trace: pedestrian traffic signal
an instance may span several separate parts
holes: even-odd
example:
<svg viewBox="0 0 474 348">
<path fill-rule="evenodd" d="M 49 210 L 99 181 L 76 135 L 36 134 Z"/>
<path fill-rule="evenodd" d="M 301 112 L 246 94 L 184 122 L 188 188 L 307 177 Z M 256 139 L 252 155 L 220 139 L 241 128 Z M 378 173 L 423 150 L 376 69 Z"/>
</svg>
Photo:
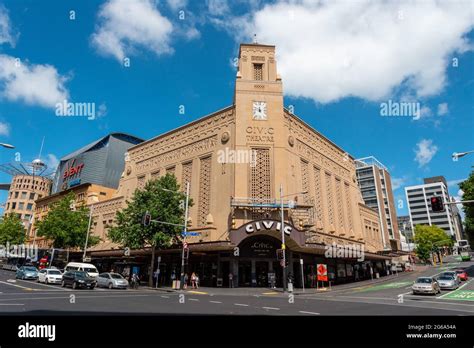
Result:
<svg viewBox="0 0 474 348">
<path fill-rule="evenodd" d="M 433 196 L 435 197 L 431 197 L 430 202 L 431 200 L 431 205 L 433 213 L 434 212 L 441 212 L 445 211 L 445 209 L 442 197 L 440 196 Z"/>
<path fill-rule="evenodd" d="M 146 227 L 150 225 L 151 223 L 151 214 L 148 212 L 146 212 L 143 217 L 143 225 Z"/>
</svg>

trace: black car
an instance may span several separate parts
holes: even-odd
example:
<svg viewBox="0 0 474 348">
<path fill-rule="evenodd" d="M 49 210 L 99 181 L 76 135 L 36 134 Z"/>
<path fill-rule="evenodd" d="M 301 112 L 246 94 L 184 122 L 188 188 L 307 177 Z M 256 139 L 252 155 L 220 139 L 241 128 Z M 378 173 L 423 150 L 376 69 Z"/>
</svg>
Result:
<svg viewBox="0 0 474 348">
<path fill-rule="evenodd" d="M 68 271 L 62 275 L 62 280 L 61 284 L 63 288 L 69 285 L 74 289 L 79 288 L 88 288 L 93 289 L 96 285 L 96 280 L 94 277 L 90 277 L 88 273 L 83 271 Z"/>
</svg>

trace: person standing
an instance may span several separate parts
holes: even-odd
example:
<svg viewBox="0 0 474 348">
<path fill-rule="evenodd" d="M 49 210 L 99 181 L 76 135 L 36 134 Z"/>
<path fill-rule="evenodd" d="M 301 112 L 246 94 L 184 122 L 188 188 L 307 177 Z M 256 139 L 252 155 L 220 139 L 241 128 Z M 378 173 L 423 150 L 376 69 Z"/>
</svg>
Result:
<svg viewBox="0 0 474 348">
<path fill-rule="evenodd" d="M 233 275 L 231 271 L 228 276 L 229 278 L 229 288 L 233 288 L 234 287 L 233 280 Z"/>
<path fill-rule="evenodd" d="M 191 284 L 193 289 L 197 288 L 196 287 L 196 274 L 193 272 L 191 276 Z"/>
</svg>

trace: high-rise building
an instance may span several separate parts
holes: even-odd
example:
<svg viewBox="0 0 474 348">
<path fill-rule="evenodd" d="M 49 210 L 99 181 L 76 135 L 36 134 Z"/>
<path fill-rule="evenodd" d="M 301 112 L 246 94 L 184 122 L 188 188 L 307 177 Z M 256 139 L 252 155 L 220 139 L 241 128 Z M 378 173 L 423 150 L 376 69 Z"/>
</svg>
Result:
<svg viewBox="0 0 474 348">
<path fill-rule="evenodd" d="M 381 227 L 380 232 L 385 250 L 400 250 L 400 237 L 399 233 L 395 206 L 391 182 L 391 177 L 386 167 L 371 155 L 370 157 L 361 158 L 356 160 L 356 172 L 358 184 L 360 188 L 363 200 L 367 206 L 377 211 Z"/>
<path fill-rule="evenodd" d="M 410 219 L 410 216 L 406 215 L 402 216 L 397 216 L 397 221 L 399 229 L 401 241 L 401 246 L 402 250 L 407 251 L 412 251 L 414 248 L 414 239 L 413 230 Z"/>
<path fill-rule="evenodd" d="M 424 184 L 420 185 L 406 187 L 405 190 L 410 219 L 413 229 L 417 225 L 435 225 L 441 228 L 452 238 L 456 240 L 461 239 L 461 233 L 458 222 L 456 222 L 455 205 L 445 205 L 445 210 L 441 212 L 433 212 L 431 205 L 430 198 L 434 196 L 441 196 L 444 202 L 451 202 L 451 198 L 449 194 L 447 183 L 445 178 L 441 176 L 424 178 Z"/>
</svg>

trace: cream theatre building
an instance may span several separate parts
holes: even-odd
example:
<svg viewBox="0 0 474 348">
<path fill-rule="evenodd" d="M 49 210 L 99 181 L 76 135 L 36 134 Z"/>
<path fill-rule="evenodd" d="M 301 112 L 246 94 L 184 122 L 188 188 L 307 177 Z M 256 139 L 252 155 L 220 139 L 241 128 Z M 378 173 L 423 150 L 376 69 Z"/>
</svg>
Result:
<svg viewBox="0 0 474 348">
<path fill-rule="evenodd" d="M 198 272 L 202 286 L 228 286 L 230 272 L 235 286 L 267 286 L 272 278 L 281 286 L 282 268 L 276 252 L 281 248 L 280 185 L 283 193 L 283 207 L 285 224 L 287 269 L 293 276 L 297 287 L 304 280 L 306 286 L 313 286 L 317 263 L 328 264 L 328 277 L 335 282 L 345 282 L 372 277 L 370 272 L 385 275 L 386 257 L 376 254 L 383 249 L 377 212 L 364 205 L 357 183 L 354 158 L 296 116 L 284 108 L 282 79 L 278 73 L 274 46 L 258 44 L 241 44 L 239 55 L 239 66 L 236 78 L 234 100 L 231 105 L 195 121 L 129 148 L 124 171 L 115 197 L 94 205 L 92 232 L 104 241 L 87 251 L 95 264 L 104 269 L 149 272 L 150 252 L 147 248 L 124 253 L 124 248 L 107 241 L 107 226 L 113 224 L 116 211 L 124 207 L 126 200 L 131 198 L 134 191 L 143 187 L 148 180 L 170 173 L 174 174 L 183 187 L 190 182 L 190 195 L 195 204 L 190 208 L 189 229 L 197 234 L 186 239 L 190 252 L 186 267 L 186 273 Z M 160 268 L 160 284 L 169 284 L 172 272 L 179 276 L 181 261 L 181 248 L 177 248 L 158 252 L 161 262 L 152 269 Z M 345 246 L 364 251 L 362 258 L 344 254 L 326 258 L 328 246 Z"/>
</svg>

